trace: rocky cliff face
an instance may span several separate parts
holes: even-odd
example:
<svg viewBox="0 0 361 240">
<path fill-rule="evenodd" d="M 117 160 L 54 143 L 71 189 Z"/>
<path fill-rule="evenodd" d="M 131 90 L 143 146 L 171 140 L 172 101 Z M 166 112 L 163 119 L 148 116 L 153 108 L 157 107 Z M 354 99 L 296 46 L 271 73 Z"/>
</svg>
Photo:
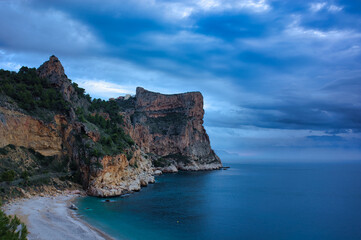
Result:
<svg viewBox="0 0 361 240">
<path fill-rule="evenodd" d="M 51 56 L 49 60 L 43 63 L 37 70 L 38 75 L 42 78 L 46 78 L 55 88 L 59 89 L 63 96 L 66 101 L 70 103 L 72 96 L 75 96 L 75 91 L 68 78 L 64 71 L 64 69 L 61 63 L 57 57 L 53 56 Z"/>
<path fill-rule="evenodd" d="M 150 183 L 154 183 L 154 174 L 151 162 L 143 152 L 138 149 L 133 151 L 133 156 L 129 161 L 124 153 L 114 156 L 105 156 L 101 161 L 103 168 L 100 170 L 93 172 L 89 179 L 89 185 L 88 194 L 95 196 L 116 196 L 133 191 L 139 191 L 142 187 L 146 186 Z"/>
<path fill-rule="evenodd" d="M 165 172 L 169 172 L 181 170 L 204 170 L 217 169 L 222 166 L 220 160 L 211 148 L 208 136 L 203 126 L 203 96 L 198 92 L 170 95 L 151 92 L 138 87 L 135 98 L 116 100 L 122 111 L 113 115 L 90 107 L 92 103 L 83 95 L 79 95 L 78 90 L 67 77 L 60 62 L 57 57 L 53 56 L 35 71 L 40 78 L 45 78 L 51 86 L 57 90 L 68 104 L 69 108 L 61 112 L 44 109 L 37 110 L 52 118 L 48 120 L 41 119 L 27 111 L 20 108 L 12 98 L 0 91 L 0 148 L 9 144 L 30 148 L 46 156 L 54 156 L 65 161 L 68 169 L 74 165 L 72 170 L 80 173 L 81 180 L 89 195 L 100 196 L 115 196 L 131 191 L 136 191 L 150 183 L 154 183 L 154 170 L 161 169 Z M 116 141 L 110 131 L 116 131 L 116 137 L 123 136 L 125 142 L 129 142 L 117 125 L 112 125 L 111 118 L 120 114 L 124 117 L 124 124 L 123 129 L 134 139 L 135 145 L 126 145 L 120 148 L 113 145 Z M 112 149 L 112 154 L 98 155 L 99 147 L 105 149 Z M 99 121 L 103 128 L 94 124 Z M 116 153 L 114 149 L 120 149 Z M 85 113 L 88 118 L 84 119 Z"/>
<path fill-rule="evenodd" d="M 140 87 L 137 87 L 135 99 L 123 100 L 118 100 L 119 104 L 124 105 L 125 113 L 127 117 L 127 124 L 130 135 L 134 140 L 146 153 L 153 154 L 153 162 L 155 166 L 160 168 L 164 171 L 173 172 L 179 170 L 206 170 L 219 169 L 222 165 L 220 160 L 211 148 L 209 138 L 203 126 L 203 118 L 204 114 L 203 105 L 203 98 L 200 92 L 194 92 L 179 94 L 167 95 L 148 91 Z"/>
<path fill-rule="evenodd" d="M 27 148 L 31 148 L 39 152 L 45 156 L 62 155 L 62 146 L 61 148 L 62 141 L 60 125 L 50 123 L 48 124 L 18 111 L 12 110 L 2 107 L 0 107 L 0 147 L 4 147 L 10 144 L 17 146 L 22 146 Z M 57 120 L 61 116 L 56 116 Z"/>
</svg>

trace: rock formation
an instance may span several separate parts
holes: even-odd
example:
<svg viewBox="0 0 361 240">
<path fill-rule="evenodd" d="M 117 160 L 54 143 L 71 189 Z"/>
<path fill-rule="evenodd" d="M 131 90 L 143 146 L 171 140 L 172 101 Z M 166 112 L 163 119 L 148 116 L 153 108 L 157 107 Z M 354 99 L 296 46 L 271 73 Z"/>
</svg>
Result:
<svg viewBox="0 0 361 240">
<path fill-rule="evenodd" d="M 12 144 L 16 146 L 22 146 L 27 148 L 31 148 L 39 152 L 45 156 L 49 156 L 58 155 L 62 154 L 62 146 L 61 148 L 62 140 L 61 133 L 58 128 L 61 125 L 51 124 L 53 123 L 47 124 L 31 116 L 25 114 L 18 111 L 12 110 L 2 107 L 0 107 L 0 147 L 3 147 L 9 144 Z M 56 118 L 60 118 L 57 115 Z"/>
<path fill-rule="evenodd" d="M 71 96 L 74 96 L 74 89 L 66 75 L 64 71 L 64 69 L 61 63 L 58 58 L 53 55 L 53 56 L 50 57 L 49 61 L 44 62 L 37 70 L 39 77 L 44 78 L 45 78 L 56 88 L 58 88 L 63 95 L 64 99 L 69 102 L 71 100 Z"/>
<path fill-rule="evenodd" d="M 122 154 L 114 156 L 105 156 L 101 161 L 103 168 L 90 176 L 88 193 L 89 195 L 106 197 L 109 196 L 117 196 L 132 191 L 139 191 L 141 187 L 147 186 L 150 183 L 154 183 L 153 170 L 151 161 L 147 159 L 145 154 L 138 149 L 133 152 L 132 158 L 128 161 L 126 155 Z"/>
<path fill-rule="evenodd" d="M 203 105 L 203 98 L 200 92 L 192 92 L 180 94 L 167 95 L 148 91 L 138 86 L 134 100 L 118 100 L 119 104 L 124 106 L 128 129 L 130 135 L 139 146 L 147 153 L 155 155 L 154 166 L 159 167 L 164 171 L 191 170 L 209 170 L 221 168 L 221 161 L 211 148 L 209 138 L 203 126 L 203 118 L 204 114 Z"/>
<path fill-rule="evenodd" d="M 69 107 L 62 110 L 39 108 L 32 112 L 23 109 L 10 97 L 0 91 L 0 148 L 10 144 L 31 149 L 45 156 L 56 156 L 56 160 L 62 159 L 69 170 L 72 166 L 77 168 L 71 170 L 79 173 L 83 185 L 89 195 L 100 196 L 115 196 L 131 191 L 136 191 L 154 181 L 153 175 L 162 172 L 172 172 L 180 170 L 205 170 L 218 169 L 222 166 L 220 160 L 211 148 L 209 138 L 203 126 L 203 96 L 198 92 L 169 95 L 151 92 L 139 87 L 137 88 L 135 97 L 118 98 L 112 101 L 117 103 L 120 112 L 113 113 L 101 108 L 97 110 L 90 107 L 92 103 L 67 77 L 58 58 L 53 56 L 36 70 L 36 74 L 41 78 L 46 79 L 50 85 L 58 91 Z M 122 147 L 114 146 L 114 135 L 111 130 L 116 132 L 115 138 L 122 138 Z M 122 115 L 124 124 L 111 123 L 112 118 L 117 118 Z M 129 134 L 135 143 L 125 135 L 120 131 L 119 127 Z M 39 112 L 46 115 L 48 120 L 39 117 Z M 102 121 L 100 126 L 96 124 L 95 120 Z M 98 150 L 104 151 L 106 154 L 99 154 Z"/>
</svg>

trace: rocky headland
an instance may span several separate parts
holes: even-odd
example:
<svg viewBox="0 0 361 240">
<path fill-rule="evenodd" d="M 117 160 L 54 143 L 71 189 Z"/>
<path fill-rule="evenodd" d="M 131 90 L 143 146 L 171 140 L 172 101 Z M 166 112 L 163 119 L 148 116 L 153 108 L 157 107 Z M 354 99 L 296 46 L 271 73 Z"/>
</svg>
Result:
<svg viewBox="0 0 361 240">
<path fill-rule="evenodd" d="M 179 170 L 207 170 L 220 169 L 222 165 L 220 160 L 211 148 L 209 138 L 203 126 L 203 98 L 200 92 L 169 95 L 152 92 L 138 87 L 135 96 L 121 97 L 107 101 L 92 98 L 68 78 L 58 58 L 53 56 L 37 69 L 22 67 L 18 73 L 0 70 L 0 159 L 1 195 L 5 200 L 11 196 L 23 196 L 36 187 L 40 189 L 45 186 L 60 190 L 69 185 L 79 183 L 89 195 L 102 197 L 115 196 L 138 190 L 142 187 L 154 182 L 154 175 L 163 172 L 175 172 Z"/>
</svg>

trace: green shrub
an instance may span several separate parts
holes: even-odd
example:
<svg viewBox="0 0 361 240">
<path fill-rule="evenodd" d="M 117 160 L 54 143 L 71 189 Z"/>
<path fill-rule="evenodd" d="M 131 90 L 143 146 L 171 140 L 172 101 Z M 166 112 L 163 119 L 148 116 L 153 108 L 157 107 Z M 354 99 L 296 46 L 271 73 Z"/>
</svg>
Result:
<svg viewBox="0 0 361 240">
<path fill-rule="evenodd" d="M 102 151 L 102 150 L 95 148 L 94 148 L 91 153 L 91 156 L 97 157 L 98 158 L 103 156 L 104 154 Z"/>
<path fill-rule="evenodd" d="M 153 161 L 154 168 L 155 167 L 164 167 L 169 165 L 169 164 L 166 159 L 162 158 L 160 158 L 158 159 Z"/>
<path fill-rule="evenodd" d="M 65 102 L 61 94 L 51 86 L 51 84 L 45 79 L 39 77 L 36 72 L 35 68 L 22 67 L 18 73 L 2 70 L 0 70 L 0 92 L 4 93 L 13 99 L 17 102 L 18 106 L 30 112 L 32 112 L 39 108 L 43 108 L 48 109 L 54 111 L 69 111 L 69 106 L 67 102 Z"/>
<path fill-rule="evenodd" d="M 27 238 L 28 230 L 27 232 L 27 228 L 15 215 L 14 217 L 8 216 L 1 210 L 0 211 L 0 239 L 9 240 L 26 240 Z"/>
<path fill-rule="evenodd" d="M 22 172 L 20 176 L 20 177 L 26 181 L 30 180 L 29 179 L 29 175 L 30 176 L 29 172 L 25 170 L 25 171 Z"/>
<path fill-rule="evenodd" d="M 17 149 L 16 148 L 16 146 L 12 144 L 7 145 L 13 150 Z"/>
<path fill-rule="evenodd" d="M 0 148 L 0 154 L 5 155 L 9 152 L 4 148 Z"/>
<path fill-rule="evenodd" d="M 85 94 L 85 89 L 79 87 L 77 83 L 73 82 L 72 85 L 79 96 L 85 97 L 84 92 Z"/>
<path fill-rule="evenodd" d="M 74 171 L 78 169 L 77 163 L 76 163 L 73 159 L 70 163 L 69 167 L 71 171 Z"/>
<path fill-rule="evenodd" d="M 4 181 L 9 181 L 9 182 L 14 180 L 15 178 L 15 171 L 13 170 L 8 170 L 4 172 L 1 175 L 1 180 Z"/>
<path fill-rule="evenodd" d="M 126 155 L 128 161 L 130 161 L 133 156 L 133 152 L 127 152 Z"/>
</svg>

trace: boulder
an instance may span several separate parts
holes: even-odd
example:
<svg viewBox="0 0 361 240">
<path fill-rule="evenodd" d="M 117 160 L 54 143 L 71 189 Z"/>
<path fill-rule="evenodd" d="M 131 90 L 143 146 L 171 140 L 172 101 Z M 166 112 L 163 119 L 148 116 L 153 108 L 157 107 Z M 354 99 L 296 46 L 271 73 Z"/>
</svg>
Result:
<svg viewBox="0 0 361 240">
<path fill-rule="evenodd" d="M 69 208 L 73 210 L 78 210 L 78 208 L 73 204 L 71 204 Z"/>
<path fill-rule="evenodd" d="M 154 173 L 154 175 L 161 175 L 162 173 L 162 171 L 160 170 L 155 170 Z"/>
</svg>

